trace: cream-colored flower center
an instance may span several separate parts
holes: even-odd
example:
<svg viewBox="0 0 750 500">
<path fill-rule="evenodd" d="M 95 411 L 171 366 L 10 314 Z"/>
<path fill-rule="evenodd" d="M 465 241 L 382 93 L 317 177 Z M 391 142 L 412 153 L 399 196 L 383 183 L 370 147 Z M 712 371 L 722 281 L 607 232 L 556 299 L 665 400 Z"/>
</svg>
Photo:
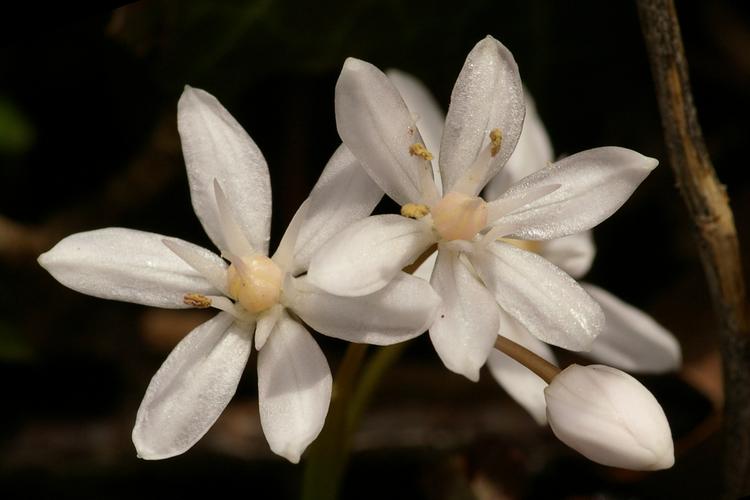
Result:
<svg viewBox="0 0 750 500">
<path fill-rule="evenodd" d="M 255 314 L 268 309 L 279 301 L 281 291 L 283 274 L 280 268 L 268 257 L 261 255 L 241 258 L 241 262 L 230 264 L 227 275 L 229 294 L 244 307 L 247 311 Z"/>
<path fill-rule="evenodd" d="M 455 192 L 449 192 L 432 208 L 433 225 L 439 235 L 446 240 L 472 240 L 477 233 L 486 227 L 487 221 L 487 203 L 481 198 Z"/>
</svg>

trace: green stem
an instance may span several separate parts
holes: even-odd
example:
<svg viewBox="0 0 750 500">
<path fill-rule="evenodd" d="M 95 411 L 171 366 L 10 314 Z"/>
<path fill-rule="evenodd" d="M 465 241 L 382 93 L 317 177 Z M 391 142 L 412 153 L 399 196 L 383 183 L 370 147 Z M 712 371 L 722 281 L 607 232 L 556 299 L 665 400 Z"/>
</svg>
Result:
<svg viewBox="0 0 750 500">
<path fill-rule="evenodd" d="M 384 374 L 400 357 L 408 345 L 408 341 L 402 343 L 380 348 L 369 360 L 360 377 L 359 382 L 353 394 L 349 408 L 347 423 L 349 430 L 349 434 L 352 435 L 360 422 L 363 414 L 369 405 L 372 396 L 375 392 Z"/>
<path fill-rule="evenodd" d="M 367 344 L 350 343 L 335 376 L 331 402 L 324 427 L 317 439 L 310 447 L 306 457 L 303 475 L 302 500 L 333 500 L 337 498 L 346 459 L 349 441 L 347 419 L 347 411 L 360 367 L 367 350 Z"/>
<path fill-rule="evenodd" d="M 406 347 L 406 342 L 395 345 L 379 348 L 369 359 L 360 373 L 359 367 L 365 355 L 366 346 L 362 344 L 350 344 L 335 377 L 334 392 L 326 423 L 321 433 L 307 454 L 303 479 L 302 500 L 334 500 L 338 497 L 341 483 L 348 461 L 352 438 L 364 413 L 384 374 L 398 359 Z"/>
</svg>

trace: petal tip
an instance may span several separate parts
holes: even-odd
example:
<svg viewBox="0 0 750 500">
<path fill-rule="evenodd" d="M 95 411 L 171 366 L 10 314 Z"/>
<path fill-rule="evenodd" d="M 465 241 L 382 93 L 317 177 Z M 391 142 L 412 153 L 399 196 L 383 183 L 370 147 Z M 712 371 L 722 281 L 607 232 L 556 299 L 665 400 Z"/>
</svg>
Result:
<svg viewBox="0 0 750 500">
<path fill-rule="evenodd" d="M 644 166 L 647 170 L 651 171 L 655 169 L 659 164 L 658 160 L 654 158 L 644 156 L 645 161 L 644 162 Z"/>
<path fill-rule="evenodd" d="M 45 252 L 38 256 L 37 261 L 37 262 L 40 266 L 46 270 L 48 270 L 48 266 L 50 262 L 49 251 Z"/>
<path fill-rule="evenodd" d="M 366 62 L 360 59 L 352 57 L 348 57 L 345 61 L 343 66 L 343 70 L 357 71 L 365 67 L 367 64 Z"/>
<path fill-rule="evenodd" d="M 653 465 L 650 470 L 662 470 L 670 468 L 674 465 L 675 461 L 673 449 L 661 456 Z"/>
</svg>

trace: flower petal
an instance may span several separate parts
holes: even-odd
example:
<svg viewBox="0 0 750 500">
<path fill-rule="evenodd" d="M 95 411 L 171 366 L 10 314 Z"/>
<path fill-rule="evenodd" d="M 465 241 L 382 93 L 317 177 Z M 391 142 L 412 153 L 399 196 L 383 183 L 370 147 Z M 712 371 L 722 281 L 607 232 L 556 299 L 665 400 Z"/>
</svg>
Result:
<svg viewBox="0 0 750 500">
<path fill-rule="evenodd" d="M 383 192 L 362 167 L 346 146 L 341 145 L 331 158 L 314 187 L 307 201 L 308 209 L 294 248 L 294 264 L 293 275 L 306 270 L 314 253 L 330 238 L 352 223 L 368 216 L 383 196 Z"/>
<path fill-rule="evenodd" d="M 481 278 L 494 295 L 501 307 L 528 329 L 531 334 L 543 341 L 571 350 L 586 350 L 603 327 L 604 315 L 600 307 L 572 278 L 540 256 L 501 242 L 495 242 L 482 249 L 478 249 L 470 258 Z"/>
<path fill-rule="evenodd" d="M 369 217 L 350 226 L 324 244 L 313 257 L 307 275 L 310 283 L 330 293 L 345 296 L 354 296 L 367 295 L 383 288 L 399 273 L 401 269 L 413 261 L 434 242 L 435 238 L 429 226 L 421 221 L 391 214 Z"/>
<path fill-rule="evenodd" d="M 518 196 L 520 192 L 551 184 L 561 184 L 559 189 L 497 220 L 496 224 L 516 227 L 508 237 L 539 240 L 557 238 L 590 229 L 609 217 L 628 199 L 635 189 L 658 164 L 657 160 L 646 157 L 634 151 L 617 147 L 602 147 L 581 152 L 563 159 L 525 178 L 505 192 L 499 199 Z"/>
<path fill-rule="evenodd" d="M 591 231 L 582 231 L 584 232 L 574 234 L 560 238 L 539 242 L 541 248 L 538 253 L 553 264 L 560 268 L 575 279 L 579 279 L 588 272 L 591 267 L 596 251 Z"/>
<path fill-rule="evenodd" d="M 341 297 L 327 293 L 310 284 L 305 277 L 291 281 L 290 294 L 285 285 L 285 294 L 289 301 L 289 308 L 311 327 L 323 334 L 352 342 L 380 345 L 389 345 L 414 338 L 429 328 L 436 314 L 440 298 L 426 281 L 401 272 L 385 287 L 372 294 L 359 297 Z"/>
<path fill-rule="evenodd" d="M 367 62 L 352 58 L 347 58 L 337 83 L 335 101 L 337 127 L 340 137 L 376 183 L 393 199 L 401 205 L 412 202 L 423 203 L 424 178 L 431 178 L 431 165 L 419 156 L 410 154 L 410 147 L 416 143 L 423 143 L 418 128 L 397 89 L 384 73 Z"/>
<path fill-rule="evenodd" d="M 433 155 L 432 165 L 433 169 L 433 176 L 436 187 L 440 189 L 442 185 L 439 167 L 439 151 L 441 138 L 445 120 L 444 114 L 434 97 L 421 81 L 409 74 L 395 69 L 389 69 L 386 73 L 397 89 L 405 102 L 417 125 L 427 148 Z"/>
<path fill-rule="evenodd" d="M 229 295 L 227 285 L 227 265 L 225 261 L 214 253 L 190 243 L 174 238 L 165 238 L 161 241 L 165 246 L 206 279 L 214 288 L 225 295 Z"/>
<path fill-rule="evenodd" d="M 495 176 L 511 155 L 521 134 L 525 111 L 522 86 L 517 66 L 511 52 L 494 38 L 488 36 L 475 46 L 468 55 L 454 87 L 445 123 L 440 150 L 440 166 L 443 182 L 443 193 L 449 192 L 488 144 L 490 131 L 499 128 L 503 137 L 500 150 L 491 160 L 487 168 L 477 180 L 475 192 L 466 194 L 477 194 L 491 178 Z"/>
<path fill-rule="evenodd" d="M 297 463 L 302 453 L 321 431 L 331 399 L 332 379 L 328 364 L 320 348 L 304 327 L 284 314 L 279 320 L 265 345 L 258 355 L 258 391 L 261 426 L 272 450 L 293 463 Z"/>
<path fill-rule="evenodd" d="M 193 207 L 209 237 L 221 250 L 226 249 L 227 245 L 221 232 L 221 221 L 214 196 L 213 180 L 217 180 L 224 189 L 238 218 L 237 222 L 252 246 L 267 255 L 270 230 L 271 206 L 271 191 L 267 165 L 260 151 L 247 133 L 214 96 L 204 91 L 186 86 L 178 104 L 178 126 L 190 185 Z"/>
<path fill-rule="evenodd" d="M 548 166 L 554 159 L 552 146 L 544 126 L 539 116 L 534 103 L 527 89 L 523 89 L 526 100 L 526 113 L 521 134 L 515 149 L 504 167 L 487 185 L 485 189 L 485 199 L 489 201 L 495 200 L 511 186 L 523 178 Z"/>
<path fill-rule="evenodd" d="M 545 425 L 547 421 L 544 391 L 547 383 L 533 372 L 510 357 L 499 351 L 493 350 L 488 359 L 487 365 L 492 375 L 501 387 L 532 416 L 539 425 Z M 525 347 L 550 362 L 557 365 L 555 357 L 549 346 L 534 337 L 519 323 L 500 308 L 500 329 L 501 335 Z"/>
<path fill-rule="evenodd" d="M 492 350 L 499 326 L 498 307 L 492 296 L 473 274 L 464 262 L 459 259 L 460 254 L 441 245 L 431 280 L 432 285 L 442 299 L 442 304 L 434 322 L 430 329 L 430 338 L 440 358 L 449 370 L 465 376 L 475 382 L 479 380 L 479 370 L 486 362 Z"/>
<path fill-rule="evenodd" d="M 422 262 L 412 274 L 414 276 L 422 279 L 428 281 L 430 281 L 437 259 L 438 253 L 436 249 Z"/>
<path fill-rule="evenodd" d="M 268 338 L 284 311 L 284 307 L 280 304 L 276 304 L 270 308 L 270 309 L 259 315 L 257 322 L 255 333 L 255 347 L 259 352 L 263 347 L 268 339 Z"/>
<path fill-rule="evenodd" d="M 293 263 L 294 257 L 294 247 L 298 239 L 300 231 L 305 221 L 307 215 L 309 204 L 309 198 L 307 198 L 298 208 L 288 225 L 276 250 L 271 258 L 284 272 L 289 272 L 296 274 Z"/>
<path fill-rule="evenodd" d="M 235 392 L 251 350 L 252 329 L 235 323 L 230 313 L 221 312 L 212 319 L 194 329 L 176 346 L 151 380 L 138 412 L 132 438 L 140 458 L 148 459 L 162 459 L 181 454 L 194 445 L 210 428 L 230 401 Z"/>
<path fill-rule="evenodd" d="M 644 373 L 661 373 L 680 369 L 682 355 L 680 345 L 673 335 L 645 313 L 619 299 L 603 289 L 590 284 L 582 284 L 583 288 L 601 305 L 606 317 L 606 322 L 603 330 L 586 355 L 597 361 L 628 371 Z"/>
<path fill-rule="evenodd" d="M 65 238 L 49 251 L 39 256 L 39 263 L 62 284 L 76 291 L 97 297 L 165 308 L 183 308 L 188 307 L 183 300 L 185 293 L 194 293 L 213 296 L 218 291 L 203 276 L 164 245 L 164 240 L 175 242 L 218 266 L 223 266 L 220 258 L 207 250 L 184 241 L 152 233 L 120 228 L 107 228 L 98 230 L 74 234 Z"/>
<path fill-rule="evenodd" d="M 226 247 L 220 247 L 223 253 L 232 254 L 239 258 L 256 254 L 257 250 L 252 245 L 245 235 L 245 231 L 238 223 L 239 218 L 236 216 L 237 212 L 223 190 L 218 180 L 214 179 L 213 183 L 215 200 L 222 234 Z"/>
</svg>

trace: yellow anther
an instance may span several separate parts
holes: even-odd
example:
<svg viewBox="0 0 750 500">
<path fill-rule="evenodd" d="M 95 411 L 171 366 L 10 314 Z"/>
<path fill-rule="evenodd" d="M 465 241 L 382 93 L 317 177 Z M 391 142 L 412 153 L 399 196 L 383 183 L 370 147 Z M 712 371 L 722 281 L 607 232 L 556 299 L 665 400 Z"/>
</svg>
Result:
<svg viewBox="0 0 750 500">
<path fill-rule="evenodd" d="M 502 142 L 502 133 L 499 128 L 496 128 L 491 131 L 489 135 L 491 142 L 491 156 L 494 157 L 498 154 L 501 148 Z"/>
<path fill-rule="evenodd" d="M 433 160 L 433 156 L 422 143 L 413 143 L 409 148 L 409 153 L 413 156 L 418 156 L 428 161 Z"/>
<path fill-rule="evenodd" d="M 427 215 L 430 211 L 429 207 L 423 204 L 407 203 L 401 207 L 401 214 L 402 216 L 414 219 L 419 219 Z"/>
<path fill-rule="evenodd" d="M 203 309 L 210 307 L 212 303 L 211 299 L 203 295 L 194 293 L 189 293 L 184 295 L 183 302 L 187 305 L 194 307 Z"/>
</svg>

